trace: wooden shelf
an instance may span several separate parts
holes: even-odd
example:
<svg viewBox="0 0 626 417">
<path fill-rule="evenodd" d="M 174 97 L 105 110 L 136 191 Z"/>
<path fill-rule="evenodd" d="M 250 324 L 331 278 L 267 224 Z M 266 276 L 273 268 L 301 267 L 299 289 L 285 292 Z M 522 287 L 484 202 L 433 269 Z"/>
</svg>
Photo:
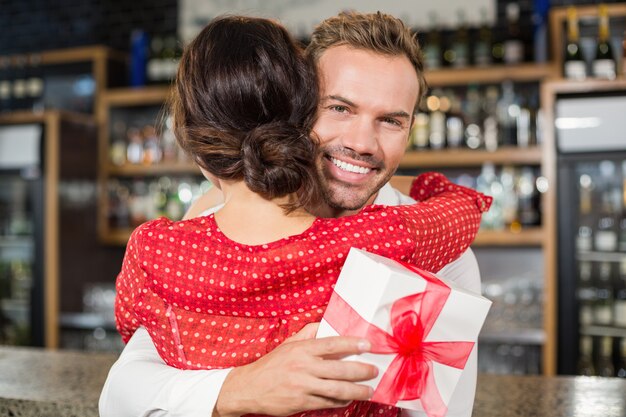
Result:
<svg viewBox="0 0 626 417">
<path fill-rule="evenodd" d="M 109 174 L 120 176 L 150 176 L 168 174 L 183 174 L 202 175 L 197 165 L 190 163 L 162 163 L 164 164 L 142 165 L 126 164 L 122 166 L 108 165 L 107 170 Z"/>
<path fill-rule="evenodd" d="M 47 110 L 42 112 L 23 111 L 19 111 L 1 114 L 0 117 L 0 124 L 12 124 L 35 123 L 44 123 L 51 118 L 57 118 L 64 121 L 69 121 L 76 124 L 90 126 L 95 126 L 96 122 L 93 116 L 85 114 L 72 112 L 63 110 Z"/>
<path fill-rule="evenodd" d="M 516 233 L 505 230 L 480 230 L 472 246 L 542 246 L 545 240 L 545 233 L 543 228 L 539 227 L 524 229 Z"/>
<path fill-rule="evenodd" d="M 484 150 L 458 149 L 412 151 L 406 153 L 400 164 L 400 168 L 431 168 L 454 167 L 472 167 L 481 166 L 486 162 L 491 162 L 495 164 L 539 165 L 541 162 L 542 154 L 540 146 L 534 146 L 529 148 L 509 147 L 504 147 L 492 152 Z"/>
<path fill-rule="evenodd" d="M 614 80 L 607 80 L 588 78 L 581 81 L 572 80 L 560 78 L 556 79 L 552 79 L 543 83 L 542 88 L 549 90 L 549 94 L 564 94 L 571 93 L 575 94 L 580 93 L 594 93 L 606 91 L 613 91 L 626 90 L 626 77 L 622 76 Z"/>
<path fill-rule="evenodd" d="M 538 81 L 549 78 L 556 77 L 559 73 L 557 67 L 552 64 L 534 64 L 531 63 L 511 66 L 503 65 L 495 65 L 487 67 L 477 67 L 455 68 L 427 71 L 426 74 L 426 81 L 430 87 L 439 87 L 459 85 L 478 84 L 497 84 L 506 80 L 510 80 L 520 82 L 527 82 Z"/>
<path fill-rule="evenodd" d="M 171 88 L 170 86 L 154 86 L 152 87 L 130 88 L 112 89 L 105 92 L 102 97 L 103 102 L 111 106 L 136 106 L 159 105 L 163 104 L 168 98 Z"/>
<path fill-rule="evenodd" d="M 126 246 L 127 243 L 133 230 L 131 229 L 109 229 L 100 235 L 100 241 L 105 244 L 117 246 Z"/>
</svg>

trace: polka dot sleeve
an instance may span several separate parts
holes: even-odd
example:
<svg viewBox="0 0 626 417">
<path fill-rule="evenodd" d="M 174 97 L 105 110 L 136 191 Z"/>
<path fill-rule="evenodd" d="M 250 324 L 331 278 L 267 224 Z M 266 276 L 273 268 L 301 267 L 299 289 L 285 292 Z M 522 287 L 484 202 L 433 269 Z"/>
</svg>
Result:
<svg viewBox="0 0 626 417">
<path fill-rule="evenodd" d="M 148 276 L 141 266 L 140 259 L 141 243 L 144 231 L 149 224 L 144 224 L 136 229 L 131 236 L 128 242 L 121 270 L 116 280 L 115 316 L 116 326 L 124 342 L 127 343 L 131 336 L 140 325 L 140 321 L 136 313 L 136 306 L 141 303 L 140 298 L 145 291 L 145 278 Z"/>
</svg>

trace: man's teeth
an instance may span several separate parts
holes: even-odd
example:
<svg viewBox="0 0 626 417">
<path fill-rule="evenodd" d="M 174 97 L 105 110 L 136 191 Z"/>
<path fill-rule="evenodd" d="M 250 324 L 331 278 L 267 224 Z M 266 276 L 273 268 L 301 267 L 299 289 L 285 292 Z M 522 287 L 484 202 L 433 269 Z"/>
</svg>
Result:
<svg viewBox="0 0 626 417">
<path fill-rule="evenodd" d="M 372 170 L 370 168 L 362 167 L 347 163 L 339 160 L 335 158 L 331 158 L 332 163 L 341 169 L 345 171 L 362 174 L 364 174 L 368 173 Z"/>
</svg>

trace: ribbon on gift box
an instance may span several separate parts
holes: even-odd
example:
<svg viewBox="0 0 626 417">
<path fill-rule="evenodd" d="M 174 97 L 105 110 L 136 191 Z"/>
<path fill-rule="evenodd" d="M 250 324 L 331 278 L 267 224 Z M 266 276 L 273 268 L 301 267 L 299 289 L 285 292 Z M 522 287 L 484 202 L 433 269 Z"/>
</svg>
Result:
<svg viewBox="0 0 626 417">
<path fill-rule="evenodd" d="M 435 382 L 432 361 L 463 370 L 475 342 L 457 341 L 430 342 L 425 340 L 449 297 L 451 289 L 435 276 L 412 265 L 400 262 L 404 266 L 422 277 L 427 282 L 425 291 L 398 299 L 392 304 L 390 318 L 392 335 L 364 319 L 337 293 L 333 293 L 323 318 L 341 335 L 361 337 L 369 340 L 372 345 L 371 352 L 385 354 L 396 353 L 395 357 L 381 379 L 370 400 L 394 405 L 399 401 L 420 399 L 425 412 L 430 417 L 445 416 L 447 407 L 440 394 Z"/>
</svg>

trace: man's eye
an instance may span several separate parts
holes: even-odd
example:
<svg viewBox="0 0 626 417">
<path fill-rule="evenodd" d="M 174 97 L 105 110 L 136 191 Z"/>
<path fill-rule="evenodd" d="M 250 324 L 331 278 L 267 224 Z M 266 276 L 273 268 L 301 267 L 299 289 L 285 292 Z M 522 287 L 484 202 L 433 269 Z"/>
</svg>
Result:
<svg viewBox="0 0 626 417">
<path fill-rule="evenodd" d="M 393 126 L 402 127 L 402 123 L 396 119 L 392 118 L 383 118 L 383 122 L 386 123 L 393 125 Z"/>
</svg>

